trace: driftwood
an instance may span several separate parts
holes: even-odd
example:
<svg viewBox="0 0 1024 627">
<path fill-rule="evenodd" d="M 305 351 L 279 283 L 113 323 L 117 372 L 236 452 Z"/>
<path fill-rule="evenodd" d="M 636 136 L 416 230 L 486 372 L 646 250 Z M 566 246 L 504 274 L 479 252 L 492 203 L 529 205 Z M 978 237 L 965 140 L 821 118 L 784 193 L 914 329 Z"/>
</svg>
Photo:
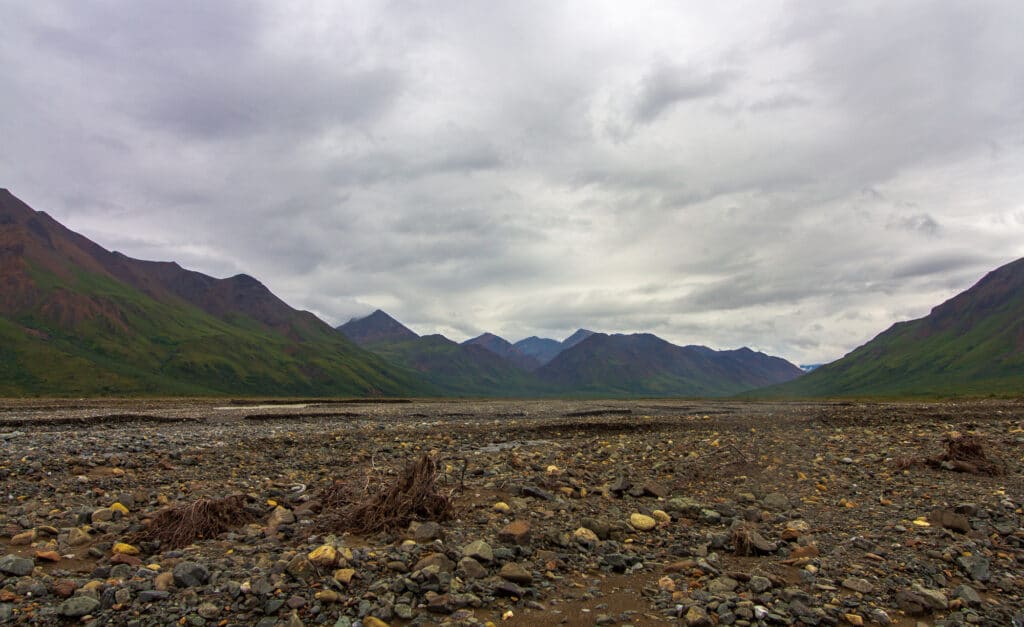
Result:
<svg viewBox="0 0 1024 627">
<path fill-rule="evenodd" d="M 242 495 L 233 495 L 222 499 L 200 499 L 187 504 L 166 508 L 158 512 L 150 521 L 146 529 L 135 536 L 134 541 L 158 541 L 163 550 L 181 548 L 201 539 L 209 539 L 237 527 L 253 522 L 259 518 L 258 514 L 246 507 L 246 497 Z"/>
</svg>

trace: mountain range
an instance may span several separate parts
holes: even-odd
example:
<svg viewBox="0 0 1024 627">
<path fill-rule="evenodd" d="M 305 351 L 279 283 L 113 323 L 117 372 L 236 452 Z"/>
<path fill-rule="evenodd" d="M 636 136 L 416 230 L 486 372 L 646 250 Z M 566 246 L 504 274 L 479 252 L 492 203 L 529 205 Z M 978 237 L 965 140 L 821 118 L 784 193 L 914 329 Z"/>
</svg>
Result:
<svg viewBox="0 0 1024 627">
<path fill-rule="evenodd" d="M 789 362 L 744 348 L 720 351 L 697 345 L 677 346 L 650 334 L 608 334 L 580 329 L 564 340 L 530 337 L 513 343 L 488 332 L 460 344 L 440 335 L 420 336 L 381 310 L 334 329 L 311 313 L 295 310 L 248 274 L 219 279 L 166 262 L 141 261 L 106 249 L 21 202 L 6 190 L 0 190 L 0 395 L 251 395 L 574 396 L 587 397 L 752 395 L 764 397 L 954 395 L 1019 394 L 1024 385 L 1024 258 L 992 271 L 971 288 L 936 307 L 925 318 L 898 323 L 838 361 L 818 367 L 807 373 Z"/>
<path fill-rule="evenodd" d="M 486 333 L 459 344 L 437 335 L 420 337 L 385 312 L 378 310 L 366 317 L 352 320 L 338 327 L 339 331 L 361 346 L 401 366 L 421 373 L 432 384 L 450 394 L 500 396 L 572 395 L 578 396 L 722 396 L 792 379 L 803 374 L 798 367 L 780 358 L 768 356 L 745 348 L 732 351 L 717 351 L 701 346 L 677 346 L 650 334 L 606 334 L 580 329 L 563 341 L 532 337 L 513 344 L 494 334 Z"/>
</svg>

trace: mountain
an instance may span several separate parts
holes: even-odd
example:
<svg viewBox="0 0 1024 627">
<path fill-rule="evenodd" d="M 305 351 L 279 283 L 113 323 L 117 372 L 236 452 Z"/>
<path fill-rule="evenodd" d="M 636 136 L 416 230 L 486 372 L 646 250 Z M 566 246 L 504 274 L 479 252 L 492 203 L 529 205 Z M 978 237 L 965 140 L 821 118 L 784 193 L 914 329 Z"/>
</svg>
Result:
<svg viewBox="0 0 1024 627">
<path fill-rule="evenodd" d="M 430 335 L 404 341 L 375 343 L 367 347 L 392 363 L 417 372 L 438 389 L 448 395 L 509 397 L 514 396 L 535 396 L 549 394 L 555 390 L 512 362 L 477 344 L 459 344 L 441 335 Z"/>
<path fill-rule="evenodd" d="M 793 379 L 803 374 L 798 367 L 780 358 L 768 356 L 745 348 L 729 351 L 717 351 L 701 346 L 677 346 L 650 334 L 614 335 L 591 333 L 572 347 L 563 351 L 550 362 L 537 371 L 539 378 L 580 394 L 622 396 L 722 396 Z"/>
<path fill-rule="evenodd" d="M 757 391 L 755 395 L 776 396 L 871 396 L 1019 394 L 1024 387 L 1024 259 L 1019 259 L 988 273 L 972 287 L 937 306 L 926 317 L 897 323 L 868 342 L 837 361 L 821 366 L 800 379 L 788 384 Z"/>
<path fill-rule="evenodd" d="M 418 335 L 383 311 L 379 309 L 368 316 L 361 318 L 355 318 L 336 328 L 356 345 L 363 346 L 380 342 L 393 342 L 416 339 Z"/>
<path fill-rule="evenodd" d="M 222 280 L 184 269 L 174 263 L 137 260 L 106 249 L 59 224 L 44 212 L 36 212 L 6 190 L 0 190 L 0 395 L 51 394 L 110 394 L 407 395 L 432 391 L 422 379 L 355 346 L 314 315 L 291 308 L 258 281 L 244 274 Z"/>
<path fill-rule="evenodd" d="M 540 361 L 533 357 L 520 352 L 514 345 L 499 336 L 489 333 L 485 333 L 462 343 L 463 346 L 478 346 L 485 349 L 525 370 L 534 370 L 542 365 Z"/>
<path fill-rule="evenodd" d="M 514 343 L 513 346 L 519 353 L 534 358 L 540 366 L 549 362 L 563 350 L 563 345 L 559 341 L 547 338 L 540 338 L 536 336 L 532 336 Z"/>
<path fill-rule="evenodd" d="M 562 341 L 562 351 L 573 347 L 589 337 L 595 334 L 595 332 L 586 329 L 580 328 L 566 339 Z"/>
</svg>

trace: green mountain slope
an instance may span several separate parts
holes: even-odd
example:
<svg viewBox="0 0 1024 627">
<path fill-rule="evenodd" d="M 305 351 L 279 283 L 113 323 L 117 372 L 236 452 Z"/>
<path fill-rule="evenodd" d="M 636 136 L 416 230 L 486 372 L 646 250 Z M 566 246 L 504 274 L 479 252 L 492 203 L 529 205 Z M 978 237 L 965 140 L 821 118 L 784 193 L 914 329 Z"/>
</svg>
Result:
<svg viewBox="0 0 1024 627">
<path fill-rule="evenodd" d="M 793 382 L 756 391 L 756 396 L 875 396 L 1020 394 L 1024 387 L 1024 258 L 991 271 L 973 287 L 936 307 L 924 318 L 898 323 L 836 362 L 821 367 Z"/>
<path fill-rule="evenodd" d="M 250 276 L 216 279 L 169 264 L 139 261 L 108 251 L 58 224 L 44 213 L 34 211 L 4 189 L 0 192 L 0 395 L 88 395 L 92 394 L 185 395 L 228 394 L 289 395 L 412 395 L 434 391 L 421 378 L 359 348 L 311 314 L 291 309 Z"/>
</svg>

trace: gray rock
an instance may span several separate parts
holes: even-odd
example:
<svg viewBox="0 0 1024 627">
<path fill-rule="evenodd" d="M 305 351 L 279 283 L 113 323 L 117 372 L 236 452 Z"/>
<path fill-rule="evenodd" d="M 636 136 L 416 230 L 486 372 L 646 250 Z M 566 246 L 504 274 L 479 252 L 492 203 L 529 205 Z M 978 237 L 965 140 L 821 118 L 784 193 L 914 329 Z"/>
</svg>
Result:
<svg viewBox="0 0 1024 627">
<path fill-rule="evenodd" d="M 9 554 L 0 559 L 0 572 L 10 575 L 17 576 L 25 576 L 30 575 L 34 567 L 34 560 L 19 557 L 13 554 Z"/>
<path fill-rule="evenodd" d="M 83 595 L 78 595 L 65 600 L 58 608 L 58 614 L 63 617 L 72 618 L 78 618 L 89 614 L 100 608 L 100 601 L 94 598 Z"/>
<path fill-rule="evenodd" d="M 173 570 L 173 577 L 175 585 L 181 588 L 186 588 L 198 586 L 206 584 L 209 580 L 210 576 L 209 571 L 202 565 L 195 562 L 184 561 L 177 564 Z"/>
<path fill-rule="evenodd" d="M 953 590 L 953 597 L 961 600 L 968 604 L 968 605 L 976 607 L 981 605 L 983 601 L 978 592 L 973 588 L 965 584 L 962 584 Z"/>
<path fill-rule="evenodd" d="M 766 577 L 756 575 L 751 577 L 748 583 L 748 588 L 756 594 L 759 594 L 767 591 L 771 589 L 772 585 L 771 581 Z"/>
<path fill-rule="evenodd" d="M 867 594 L 871 592 L 873 588 L 872 584 L 864 579 L 851 577 L 842 581 L 842 586 L 849 589 L 863 594 Z"/>
<path fill-rule="evenodd" d="M 720 594 L 735 591 L 738 586 L 738 582 L 736 580 L 726 576 L 722 576 L 712 580 L 708 584 L 707 589 L 710 594 Z"/>
<path fill-rule="evenodd" d="M 957 563 L 964 571 L 968 573 L 973 580 L 984 582 L 989 581 L 991 577 L 990 566 L 990 559 L 977 555 L 971 555 L 969 556 L 962 556 L 957 559 Z"/>
<path fill-rule="evenodd" d="M 464 557 L 459 562 L 458 566 L 460 572 L 470 579 L 481 579 L 486 577 L 488 573 L 487 569 L 481 565 L 478 561 L 470 557 Z"/>
<path fill-rule="evenodd" d="M 785 494 L 778 492 L 767 494 L 762 501 L 762 505 L 767 509 L 775 511 L 785 511 L 791 508 L 791 504 Z"/>
<path fill-rule="evenodd" d="M 165 590 L 146 590 L 140 592 L 138 596 L 138 600 L 145 603 L 159 601 L 167 598 L 170 596 L 170 592 Z"/>
<path fill-rule="evenodd" d="M 421 543 L 430 542 L 436 539 L 443 538 L 444 534 L 443 528 L 438 523 L 430 521 L 420 524 L 414 533 L 414 537 L 415 541 Z"/>
<path fill-rule="evenodd" d="M 469 557 L 478 561 L 489 562 L 493 561 L 494 555 L 492 548 L 485 542 L 481 540 L 476 540 L 466 545 L 463 549 L 462 553 L 463 557 Z"/>
</svg>

